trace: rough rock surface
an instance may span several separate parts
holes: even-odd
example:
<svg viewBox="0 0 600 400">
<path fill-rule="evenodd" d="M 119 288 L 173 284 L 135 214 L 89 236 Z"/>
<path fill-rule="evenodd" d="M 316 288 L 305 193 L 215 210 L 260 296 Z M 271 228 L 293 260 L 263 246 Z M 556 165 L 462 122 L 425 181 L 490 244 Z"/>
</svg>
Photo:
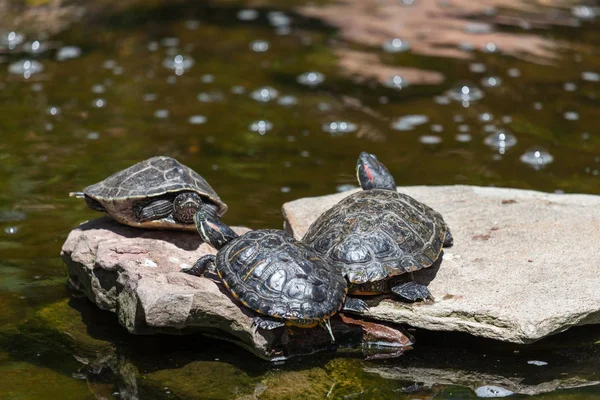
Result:
<svg viewBox="0 0 600 400">
<path fill-rule="evenodd" d="M 550 194 L 525 190 L 464 186 L 450 186 L 428 187 L 399 187 L 397 189 L 427 204 L 442 213 L 454 236 L 454 247 L 444 250 L 443 260 L 435 278 L 428 286 L 436 301 L 429 304 L 417 303 L 413 305 L 387 299 L 372 307 L 368 316 L 378 320 L 401 323 L 432 330 L 461 331 L 484 337 L 518 343 L 528 343 L 577 325 L 600 323 L 600 196 L 572 194 Z M 312 222 L 323 212 L 354 191 L 319 197 L 299 199 L 283 205 L 286 228 L 298 238 L 302 237 Z"/>
<path fill-rule="evenodd" d="M 263 358 L 275 359 L 313 352 L 331 347 L 329 336 L 325 330 L 318 327 L 312 329 L 288 328 L 265 331 L 253 326 L 254 313 L 238 303 L 219 282 L 217 277 L 196 277 L 179 272 L 181 268 L 193 265 L 196 260 L 206 254 L 214 254 L 216 250 L 201 242 L 199 235 L 185 232 L 146 230 L 124 226 L 108 218 L 101 218 L 82 224 L 70 233 L 62 248 L 61 255 L 68 267 L 69 281 L 70 286 L 85 293 L 90 300 L 102 309 L 116 312 L 119 321 L 129 332 L 139 334 L 167 333 L 178 334 L 198 331 L 207 335 L 234 342 Z M 331 327 L 341 345 L 347 340 L 359 345 L 364 341 L 388 341 L 399 354 L 398 347 L 410 346 L 410 340 L 400 329 L 380 324 L 365 326 L 343 322 L 339 316 L 334 316 Z M 238 233 L 247 232 L 248 228 L 233 228 Z"/>
</svg>

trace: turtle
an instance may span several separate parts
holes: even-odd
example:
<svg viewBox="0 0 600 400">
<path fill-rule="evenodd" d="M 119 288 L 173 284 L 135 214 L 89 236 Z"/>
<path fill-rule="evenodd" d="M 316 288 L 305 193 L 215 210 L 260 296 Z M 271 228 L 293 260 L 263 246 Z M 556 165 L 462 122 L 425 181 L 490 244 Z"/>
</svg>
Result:
<svg viewBox="0 0 600 400">
<path fill-rule="evenodd" d="M 218 218 L 215 213 L 202 207 L 194 216 L 196 226 L 203 240 L 219 251 L 215 255 L 211 254 L 203 256 L 190 268 L 182 269 L 182 272 L 200 277 L 208 271 L 215 272 L 233 297 L 246 307 L 256 312 L 253 323 L 258 328 L 270 330 L 287 325 L 309 328 L 319 325 L 323 326 L 329 333 L 334 344 L 335 338 L 331 330 L 329 318 L 341 310 L 361 313 L 369 308 L 364 301 L 354 298 L 347 298 L 347 282 L 335 268 L 323 261 L 317 253 L 304 243 L 297 240 L 284 230 L 274 229 L 262 229 L 250 231 L 240 236 Z"/>
<path fill-rule="evenodd" d="M 213 209 L 221 217 L 227 210 L 227 206 L 202 176 L 173 158 L 162 156 L 157 156 L 142 161 L 112 175 L 102 181 L 84 188 L 82 192 L 69 193 L 73 197 L 83 198 L 90 209 L 103 212 L 118 222 L 135 227 L 163 229 L 196 230 L 193 219 L 195 213 L 201 205 Z"/>
<path fill-rule="evenodd" d="M 362 151 L 357 162 L 357 178 L 363 190 L 349 195 L 317 218 L 309 227 L 302 240 L 342 273 L 348 279 L 350 295 L 373 295 L 392 292 L 404 300 L 412 301 L 432 299 L 428 286 L 416 283 L 411 272 L 430 267 L 441 260 L 442 249 L 453 245 L 453 237 L 441 214 L 428 206 L 403 193 L 397 192 L 395 181 L 385 166 L 372 154 Z"/>
</svg>

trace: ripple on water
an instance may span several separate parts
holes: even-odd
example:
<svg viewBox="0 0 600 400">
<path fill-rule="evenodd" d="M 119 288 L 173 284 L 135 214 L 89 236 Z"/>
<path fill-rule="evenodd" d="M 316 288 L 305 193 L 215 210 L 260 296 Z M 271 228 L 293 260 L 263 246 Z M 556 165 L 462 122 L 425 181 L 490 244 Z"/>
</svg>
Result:
<svg viewBox="0 0 600 400">
<path fill-rule="evenodd" d="M 500 86 L 502 82 L 502 78 L 495 76 L 491 76 L 493 77 L 489 77 L 483 78 L 481 82 L 482 86 L 487 87 L 496 87 Z"/>
<path fill-rule="evenodd" d="M 322 125 L 322 130 L 328 133 L 333 136 L 344 135 L 342 134 L 350 133 L 356 131 L 357 127 L 354 123 L 346 121 L 331 121 L 333 122 L 326 123 Z"/>
<path fill-rule="evenodd" d="M 189 123 L 194 125 L 198 125 L 206 123 L 207 119 L 205 116 L 201 115 L 192 115 L 188 120 Z"/>
<path fill-rule="evenodd" d="M 314 87 L 322 83 L 325 79 L 325 75 L 317 71 L 309 71 L 311 72 L 306 72 L 302 74 L 297 77 L 297 82 L 303 85 L 308 86 Z"/>
<path fill-rule="evenodd" d="M 419 137 L 419 142 L 426 145 L 434 145 L 442 143 L 442 139 L 440 136 L 434 135 L 422 135 L 420 136 Z"/>
<path fill-rule="evenodd" d="M 38 55 L 48 50 L 48 45 L 45 43 L 36 40 L 32 42 L 28 42 L 23 45 L 23 50 L 28 53 L 34 55 Z"/>
<path fill-rule="evenodd" d="M 178 75 L 185 71 L 190 69 L 194 64 L 195 62 L 192 57 L 182 55 L 178 54 L 173 57 L 168 57 L 164 59 L 162 65 L 166 68 L 174 70 Z"/>
<path fill-rule="evenodd" d="M 395 130 L 402 131 L 406 131 L 413 130 L 415 126 L 421 125 L 429 122 L 429 117 L 425 115 L 416 114 L 414 115 L 409 115 L 403 116 L 393 121 L 391 127 Z"/>
<path fill-rule="evenodd" d="M 250 43 L 250 48 L 252 51 L 260 53 L 268 51 L 270 47 L 270 43 L 268 41 L 262 40 L 255 40 Z"/>
<path fill-rule="evenodd" d="M 397 75 L 396 75 L 383 82 L 383 85 L 386 87 L 400 90 L 408 86 L 409 84 L 408 80 Z"/>
<path fill-rule="evenodd" d="M 11 50 L 15 49 L 19 45 L 25 40 L 25 36 L 19 32 L 11 31 L 0 36 L 0 49 L 5 48 Z"/>
<path fill-rule="evenodd" d="M 471 102 L 479 100 L 484 97 L 484 92 L 478 87 L 474 84 L 469 82 L 464 82 L 455 86 L 447 91 L 447 96 L 451 99 L 456 101 L 465 102 Z"/>
<path fill-rule="evenodd" d="M 520 161 L 528 165 L 532 166 L 536 168 L 540 168 L 545 166 L 553 162 L 554 158 L 549 152 L 542 148 L 532 148 L 520 156 Z"/>
<path fill-rule="evenodd" d="M 259 102 L 268 102 L 278 97 L 279 93 L 277 90 L 271 87 L 267 86 L 268 87 L 264 87 L 257 89 L 250 94 L 250 97 Z"/>
<path fill-rule="evenodd" d="M 82 51 L 79 47 L 75 46 L 64 46 L 59 49 L 56 54 L 56 59 L 59 61 L 65 61 L 70 59 L 74 59 L 80 57 L 82 53 Z"/>
<path fill-rule="evenodd" d="M 506 129 L 499 129 L 486 137 L 484 140 L 484 144 L 488 146 L 498 150 L 502 154 L 504 154 L 505 150 L 517 144 L 517 138 L 513 133 Z"/>
<path fill-rule="evenodd" d="M 61 113 L 61 109 L 59 107 L 55 106 L 51 106 L 47 108 L 47 114 L 52 116 L 56 116 L 60 114 Z"/>
<path fill-rule="evenodd" d="M 392 39 L 384 42 L 382 47 L 385 52 L 390 53 L 398 53 L 408 51 L 410 48 L 410 43 L 407 41 L 403 40 L 399 38 L 394 38 Z"/>
</svg>

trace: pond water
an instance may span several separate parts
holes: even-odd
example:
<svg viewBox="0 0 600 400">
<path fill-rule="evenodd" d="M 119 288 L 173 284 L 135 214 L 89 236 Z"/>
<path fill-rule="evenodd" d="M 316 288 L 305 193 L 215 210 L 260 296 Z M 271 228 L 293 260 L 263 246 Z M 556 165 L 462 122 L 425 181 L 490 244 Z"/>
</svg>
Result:
<svg viewBox="0 0 600 400">
<path fill-rule="evenodd" d="M 200 337 L 131 337 L 111 314 L 95 309 L 87 300 L 65 288 L 66 269 L 58 253 L 70 229 L 98 215 L 67 195 L 140 160 L 159 154 L 175 157 L 202 174 L 230 206 L 225 222 L 258 228 L 282 226 L 281 203 L 298 198 L 328 194 L 355 185 L 354 164 L 359 151 L 373 152 L 386 163 L 399 185 L 488 185 L 558 192 L 600 194 L 600 133 L 598 129 L 600 82 L 600 29 L 597 4 L 566 1 L 445 1 L 272 1 L 253 4 L 235 1 L 193 2 L 124 2 L 118 8 L 100 0 L 85 13 L 66 7 L 62 19 L 78 21 L 49 33 L 31 25 L 20 31 L 0 31 L 0 386 L 2 399 L 49 399 L 138 398 L 143 399 L 322 398 L 383 399 L 476 398 L 475 388 L 487 384 L 513 389 L 515 397 L 600 399 L 600 332 L 596 326 L 578 328 L 528 346 L 509 345 L 455 334 L 414 331 L 416 348 L 395 360 L 369 361 L 352 352 L 323 353 L 277 365 L 261 361 L 233 345 Z"/>
</svg>

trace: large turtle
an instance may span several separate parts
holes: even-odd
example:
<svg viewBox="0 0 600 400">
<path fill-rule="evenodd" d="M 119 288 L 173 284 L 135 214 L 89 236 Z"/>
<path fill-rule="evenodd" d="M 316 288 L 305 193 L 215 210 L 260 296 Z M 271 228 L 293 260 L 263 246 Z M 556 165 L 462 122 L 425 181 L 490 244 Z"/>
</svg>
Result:
<svg viewBox="0 0 600 400">
<path fill-rule="evenodd" d="M 398 279 L 400 275 L 432 266 L 440 256 L 443 246 L 451 246 L 453 241 L 450 231 L 441 214 L 424 204 L 405 194 L 397 193 L 394 179 L 384 165 L 372 154 L 361 152 L 357 164 L 357 177 L 363 190 L 347 197 L 320 216 L 309 228 L 302 240 L 314 249 L 329 263 L 342 272 L 349 282 L 349 294 L 367 295 L 391 292 L 405 299 L 413 301 L 432 297 L 425 285 L 418 284 L 411 279 Z"/>
<path fill-rule="evenodd" d="M 254 230 L 239 236 L 210 210 L 200 209 L 194 217 L 199 232 L 204 241 L 220 251 L 215 255 L 202 256 L 192 267 L 181 271 L 189 274 L 200 276 L 209 270 L 216 272 L 233 297 L 237 299 L 245 306 L 258 313 L 253 323 L 260 328 L 270 330 L 286 325 L 292 325 L 307 328 L 320 324 L 327 329 L 333 341 L 329 318 L 343 308 L 348 311 L 361 312 L 369 308 L 362 300 L 346 298 L 347 282 L 335 268 L 323 261 L 315 251 L 283 230 L 267 229 Z"/>
<path fill-rule="evenodd" d="M 201 205 L 211 208 L 221 217 L 227 210 L 227 206 L 202 176 L 171 157 L 157 156 L 138 163 L 112 175 L 102 181 L 87 187 L 81 192 L 70 193 L 70 195 L 84 199 L 89 208 L 105 213 L 117 221 L 130 226 L 147 228 L 195 230 L 193 216 Z"/>
</svg>

